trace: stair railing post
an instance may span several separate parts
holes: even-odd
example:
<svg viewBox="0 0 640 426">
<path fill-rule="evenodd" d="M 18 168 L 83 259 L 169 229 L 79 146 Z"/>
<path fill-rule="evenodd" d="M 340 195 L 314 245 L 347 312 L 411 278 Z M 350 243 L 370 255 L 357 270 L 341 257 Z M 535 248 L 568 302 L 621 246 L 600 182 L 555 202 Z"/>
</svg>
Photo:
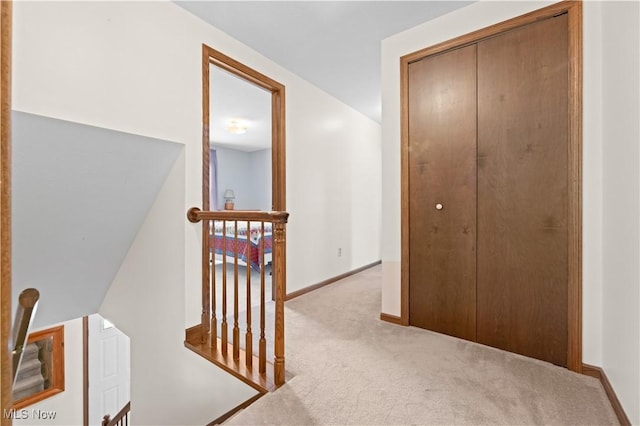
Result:
<svg viewBox="0 0 640 426">
<path fill-rule="evenodd" d="M 204 219 L 202 222 L 202 302 L 201 325 L 201 342 L 206 343 L 209 337 L 210 331 L 211 309 L 210 269 L 210 264 L 209 259 L 210 255 L 210 251 L 209 247 L 210 243 L 209 231 L 210 225 L 210 221 Z"/>
<path fill-rule="evenodd" d="M 285 380 L 284 336 L 284 300 L 286 292 L 286 218 L 273 221 L 274 231 L 274 240 L 273 249 L 274 255 L 273 268 L 275 269 L 273 277 L 275 281 L 275 316 L 274 369 L 274 379 L 276 387 L 284 384 Z"/>
</svg>

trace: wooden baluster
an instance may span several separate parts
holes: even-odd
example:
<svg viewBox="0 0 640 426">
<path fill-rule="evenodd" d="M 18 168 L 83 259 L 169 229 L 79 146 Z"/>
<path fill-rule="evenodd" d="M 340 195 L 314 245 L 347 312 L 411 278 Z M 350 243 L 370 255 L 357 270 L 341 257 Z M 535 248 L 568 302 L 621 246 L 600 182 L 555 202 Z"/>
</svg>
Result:
<svg viewBox="0 0 640 426">
<path fill-rule="evenodd" d="M 227 312 L 227 262 L 226 257 L 227 249 L 226 220 L 223 220 L 222 224 L 223 228 L 223 235 L 222 239 L 223 243 L 223 253 L 222 276 L 222 313 L 221 336 L 221 351 L 224 356 L 227 356 L 228 335 Z"/>
<path fill-rule="evenodd" d="M 210 328 L 211 332 L 210 346 L 215 350 L 217 347 L 217 330 L 216 303 L 217 299 L 216 294 L 216 280 L 215 257 L 215 221 L 211 221 L 211 227 L 209 239 L 210 265 L 211 294 L 212 294 L 211 310 L 212 314 L 211 319 L 211 324 Z"/>
<path fill-rule="evenodd" d="M 259 374 L 266 374 L 266 350 L 265 327 L 265 267 L 264 244 L 265 226 L 264 221 L 261 224 L 260 256 L 261 268 L 260 300 L 260 328 L 259 351 Z"/>
<path fill-rule="evenodd" d="M 202 301 L 201 324 L 201 343 L 206 343 L 210 333 L 210 322 L 211 308 L 210 303 L 209 268 L 210 244 L 209 233 L 210 221 L 204 220 L 202 223 Z"/>
<path fill-rule="evenodd" d="M 245 339 L 245 363 L 248 369 L 252 367 L 253 355 L 253 340 L 251 324 L 252 317 L 251 312 L 252 303 L 251 302 L 251 263 L 252 259 L 251 244 L 251 225 L 250 221 L 247 221 L 247 238 L 246 255 L 247 259 L 246 276 L 246 311 L 247 329 Z"/>
<path fill-rule="evenodd" d="M 285 383 L 284 335 L 284 298 L 286 290 L 286 234 L 285 236 L 286 222 L 280 219 L 273 223 L 273 231 L 274 235 L 273 242 L 273 266 L 274 270 L 272 278 L 276 280 L 275 315 L 275 340 L 274 379 L 275 385 L 279 386 Z"/>
<path fill-rule="evenodd" d="M 100 426 L 129 426 L 129 415 L 131 407 L 130 401 L 113 417 L 112 419 L 109 414 L 104 415 Z"/>
<path fill-rule="evenodd" d="M 233 339 L 233 359 L 238 361 L 239 357 L 239 343 L 240 337 L 238 321 L 238 310 L 239 306 L 238 301 L 239 297 L 238 292 L 238 245 L 238 222 L 237 220 L 233 222 L 235 227 L 234 250 L 234 316 Z"/>
</svg>

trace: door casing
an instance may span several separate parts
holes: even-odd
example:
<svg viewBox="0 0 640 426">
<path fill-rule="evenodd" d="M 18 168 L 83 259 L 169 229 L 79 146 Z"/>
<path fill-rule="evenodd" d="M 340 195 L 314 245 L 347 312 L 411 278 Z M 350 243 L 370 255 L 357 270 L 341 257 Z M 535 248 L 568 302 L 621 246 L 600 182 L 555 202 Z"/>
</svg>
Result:
<svg viewBox="0 0 640 426">
<path fill-rule="evenodd" d="M 409 326 L 409 234 L 410 230 L 409 203 L 409 86 L 408 72 L 409 64 L 429 56 L 474 43 L 541 19 L 546 19 L 564 13 L 568 13 L 568 55 L 569 59 L 568 120 L 568 270 L 568 337 L 567 367 L 572 371 L 581 372 L 582 368 L 582 3 L 578 1 L 564 1 L 526 14 L 418 51 L 401 57 L 400 63 L 401 83 L 401 312 L 400 323 Z"/>
<path fill-rule="evenodd" d="M 210 90 L 210 65 L 215 65 L 229 72 L 250 83 L 269 91 L 272 95 L 271 125 L 272 131 L 272 211 L 286 211 L 285 159 L 285 86 L 257 71 L 204 44 L 202 44 L 202 100 L 203 104 L 202 109 L 202 146 L 203 170 L 202 183 L 203 211 L 210 211 Z"/>
<path fill-rule="evenodd" d="M 0 275 L 0 397 L 2 412 L 12 408 L 12 368 L 11 355 L 9 351 L 9 341 L 11 329 L 11 301 L 12 297 L 11 274 L 11 152 L 11 93 L 12 1 L 0 1 L 0 129 L 0 262 L 1 266 Z M 11 425 L 11 419 L 3 415 L 0 419 L 0 425 Z"/>
</svg>

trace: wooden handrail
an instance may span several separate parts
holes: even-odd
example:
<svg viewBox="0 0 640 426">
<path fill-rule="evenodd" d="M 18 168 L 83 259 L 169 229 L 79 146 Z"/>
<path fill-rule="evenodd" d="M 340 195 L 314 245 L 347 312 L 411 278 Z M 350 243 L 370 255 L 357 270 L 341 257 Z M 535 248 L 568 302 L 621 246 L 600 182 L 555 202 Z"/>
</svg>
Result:
<svg viewBox="0 0 640 426">
<path fill-rule="evenodd" d="M 29 288 L 22 291 L 19 297 L 11 338 L 11 346 L 13 361 L 13 384 L 15 387 L 15 380 L 29 332 L 30 327 L 36 310 L 39 298 L 39 291 L 33 288 Z"/>
<path fill-rule="evenodd" d="M 240 210 L 203 211 L 196 207 L 193 207 L 187 211 L 187 219 L 194 224 L 204 220 L 222 220 L 233 221 L 237 220 L 242 221 L 262 221 L 278 223 L 287 223 L 289 213 L 287 212 L 273 211 L 269 212 L 264 211 Z"/>
<path fill-rule="evenodd" d="M 108 414 L 104 416 L 102 422 L 102 426 L 128 426 L 128 415 L 130 411 L 131 407 L 131 403 L 129 401 L 114 417 L 112 420 Z"/>
</svg>

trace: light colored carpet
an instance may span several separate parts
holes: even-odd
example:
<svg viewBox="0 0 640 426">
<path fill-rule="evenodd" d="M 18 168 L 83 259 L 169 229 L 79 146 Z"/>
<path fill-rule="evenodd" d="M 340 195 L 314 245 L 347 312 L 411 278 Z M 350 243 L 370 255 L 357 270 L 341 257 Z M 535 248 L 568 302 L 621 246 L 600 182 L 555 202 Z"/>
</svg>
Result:
<svg viewBox="0 0 640 426">
<path fill-rule="evenodd" d="M 397 326 L 379 320 L 381 293 L 381 267 L 377 266 L 339 282 L 290 301 L 286 303 L 286 359 L 289 382 L 275 392 L 267 395 L 229 420 L 228 425 L 256 425 L 260 424 L 291 425 L 331 424 L 336 425 L 414 424 L 506 424 L 511 425 L 534 424 L 591 425 L 619 424 L 600 383 L 596 380 L 550 364 L 417 328 Z"/>
</svg>

